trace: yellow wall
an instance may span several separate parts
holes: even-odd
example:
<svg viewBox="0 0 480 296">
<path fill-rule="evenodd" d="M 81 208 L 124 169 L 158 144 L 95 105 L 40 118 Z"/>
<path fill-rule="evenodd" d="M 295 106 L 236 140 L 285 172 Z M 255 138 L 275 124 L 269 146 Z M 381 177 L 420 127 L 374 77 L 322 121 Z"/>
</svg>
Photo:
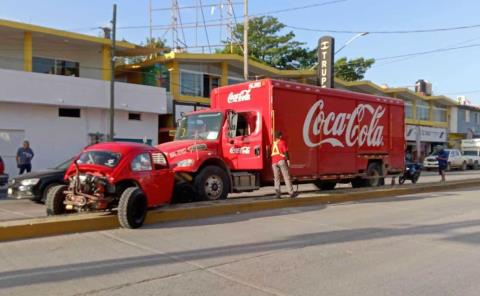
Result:
<svg viewBox="0 0 480 296">
<path fill-rule="evenodd" d="M 102 79 L 105 80 L 110 80 L 111 78 L 111 55 L 110 46 L 106 45 L 103 45 L 102 48 Z"/>
<path fill-rule="evenodd" d="M 32 57 L 33 53 L 32 48 L 32 33 L 30 32 L 24 32 L 24 71 L 31 72 L 32 72 Z"/>
</svg>

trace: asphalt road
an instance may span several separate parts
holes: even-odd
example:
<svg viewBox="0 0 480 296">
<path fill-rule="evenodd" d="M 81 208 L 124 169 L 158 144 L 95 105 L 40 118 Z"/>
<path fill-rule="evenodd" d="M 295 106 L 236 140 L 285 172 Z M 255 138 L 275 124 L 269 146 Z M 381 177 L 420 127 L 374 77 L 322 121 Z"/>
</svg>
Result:
<svg viewBox="0 0 480 296">
<path fill-rule="evenodd" d="M 480 290 L 478 275 L 480 268 L 480 201 L 477 190 L 452 191 L 333 205 L 277 210 L 147 226 L 137 230 L 123 229 L 0 243 L 0 295 L 236 295 L 463 295 L 477 295 Z"/>
<path fill-rule="evenodd" d="M 15 200 L 6 198 L 6 188 L 0 188 L 0 222 L 2 221 L 24 219 L 43 217 L 46 215 L 44 205 L 35 203 L 29 200 Z M 480 178 L 480 171 L 470 171 L 455 171 L 448 173 L 447 180 L 457 180 L 473 178 Z M 265 187 L 260 190 L 249 193 L 241 193 L 228 195 L 232 198 L 255 197 L 269 195 L 273 198 L 274 192 L 273 187 Z M 440 177 L 434 172 L 423 172 L 419 182 L 422 183 L 439 181 Z M 304 185 L 300 185 L 298 189 L 301 192 L 310 192 L 319 190 L 312 184 L 306 184 Z M 336 188 L 350 188 L 350 185 L 346 184 L 339 184 Z M 410 184 L 410 181 L 406 181 L 406 184 Z M 389 179 L 385 182 L 389 184 Z"/>
</svg>

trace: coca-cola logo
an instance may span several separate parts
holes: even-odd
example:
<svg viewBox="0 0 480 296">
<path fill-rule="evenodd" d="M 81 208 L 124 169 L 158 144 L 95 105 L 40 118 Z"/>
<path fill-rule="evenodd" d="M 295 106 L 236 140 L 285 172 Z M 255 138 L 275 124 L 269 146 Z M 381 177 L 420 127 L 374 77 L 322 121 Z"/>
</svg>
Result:
<svg viewBox="0 0 480 296">
<path fill-rule="evenodd" d="M 245 101 L 249 101 L 251 100 L 251 96 L 250 95 L 251 89 L 247 89 L 243 90 L 238 93 L 236 93 L 230 92 L 228 96 L 227 101 L 230 105 L 230 103 L 235 103 Z"/>
<path fill-rule="evenodd" d="M 383 145 L 383 132 L 384 126 L 379 125 L 379 119 L 385 114 L 385 106 L 380 106 L 374 107 L 369 104 L 360 104 L 350 113 L 337 113 L 331 112 L 325 115 L 324 108 L 324 101 L 319 99 L 310 109 L 307 114 L 303 127 L 303 137 L 305 144 L 309 147 L 315 147 L 324 144 L 329 144 L 335 147 L 351 147 L 355 145 L 361 146 L 378 147 Z M 366 123 L 362 123 L 367 114 L 371 114 L 370 122 Z M 322 135 L 318 140 L 312 140 L 311 135 L 315 137 Z"/>
</svg>

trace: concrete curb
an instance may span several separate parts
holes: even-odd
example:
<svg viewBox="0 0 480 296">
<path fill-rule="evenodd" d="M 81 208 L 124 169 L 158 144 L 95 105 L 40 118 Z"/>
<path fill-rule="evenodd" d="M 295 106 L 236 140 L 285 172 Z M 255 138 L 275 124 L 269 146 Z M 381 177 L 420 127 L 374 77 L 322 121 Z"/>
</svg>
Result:
<svg viewBox="0 0 480 296">
<path fill-rule="evenodd" d="M 145 224 L 204 218 L 235 213 L 242 213 L 292 207 L 298 207 L 334 203 L 338 203 L 397 196 L 468 188 L 480 186 L 480 179 L 470 179 L 441 183 L 432 183 L 379 188 L 373 189 L 325 193 L 293 199 L 262 199 L 242 198 L 223 201 L 195 203 L 162 208 L 149 212 Z M 120 228 L 116 215 L 104 213 L 90 213 L 84 214 L 41 218 L 25 220 L 9 221 L 0 223 L 0 241 L 16 240 L 72 233 Z"/>
</svg>

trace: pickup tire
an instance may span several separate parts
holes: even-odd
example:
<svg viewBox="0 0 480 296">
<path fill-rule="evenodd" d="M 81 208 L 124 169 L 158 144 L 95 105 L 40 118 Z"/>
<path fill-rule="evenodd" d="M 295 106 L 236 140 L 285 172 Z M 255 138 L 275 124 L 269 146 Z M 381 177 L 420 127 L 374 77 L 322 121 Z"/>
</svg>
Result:
<svg viewBox="0 0 480 296">
<path fill-rule="evenodd" d="M 478 161 L 475 161 L 472 168 L 474 170 L 478 170 L 479 169 L 479 165 Z"/>
<path fill-rule="evenodd" d="M 45 203 L 46 208 L 46 212 L 48 216 L 54 215 L 58 215 L 66 213 L 65 204 L 64 206 L 64 201 L 66 197 L 64 192 L 68 189 L 68 185 L 58 185 L 51 188 L 47 191 L 47 195 Z"/>
<path fill-rule="evenodd" d="M 146 216 L 147 208 L 147 201 L 143 193 L 139 188 L 135 187 L 128 187 L 122 194 L 118 206 L 118 218 L 120 225 L 124 228 L 134 229 L 142 226 L 144 222 Z"/>
<path fill-rule="evenodd" d="M 316 187 L 322 190 L 333 190 L 335 187 L 337 183 L 333 181 L 326 181 L 316 180 L 314 183 Z"/>
<path fill-rule="evenodd" d="M 199 199 L 204 201 L 226 199 L 229 191 L 229 185 L 228 176 L 226 172 L 221 168 L 217 166 L 206 166 L 201 170 L 199 174 L 195 177 L 194 184 L 195 191 Z"/>
</svg>

